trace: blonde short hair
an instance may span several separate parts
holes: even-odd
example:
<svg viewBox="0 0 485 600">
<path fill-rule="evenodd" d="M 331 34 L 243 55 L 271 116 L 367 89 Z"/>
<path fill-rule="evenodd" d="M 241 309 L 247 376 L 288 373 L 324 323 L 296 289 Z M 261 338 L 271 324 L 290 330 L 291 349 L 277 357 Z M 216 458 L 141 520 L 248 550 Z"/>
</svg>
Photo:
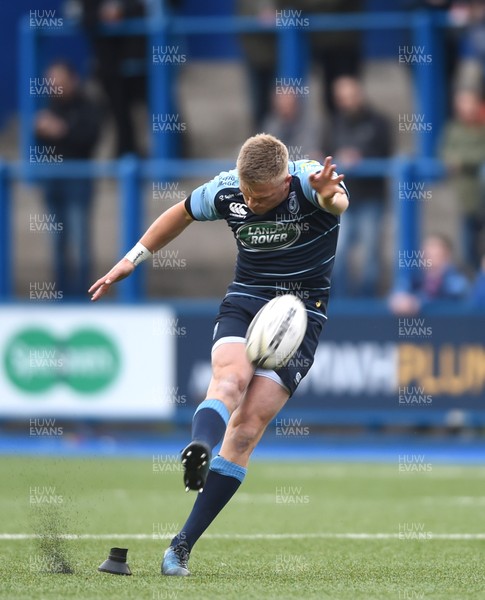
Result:
<svg viewBox="0 0 485 600">
<path fill-rule="evenodd" d="M 271 183 L 279 179 L 283 179 L 288 173 L 288 151 L 286 147 L 280 140 L 273 136 L 265 133 L 260 133 L 246 140 L 240 150 L 237 160 L 237 168 L 240 180 L 250 187 L 253 184 L 262 184 Z"/>
</svg>

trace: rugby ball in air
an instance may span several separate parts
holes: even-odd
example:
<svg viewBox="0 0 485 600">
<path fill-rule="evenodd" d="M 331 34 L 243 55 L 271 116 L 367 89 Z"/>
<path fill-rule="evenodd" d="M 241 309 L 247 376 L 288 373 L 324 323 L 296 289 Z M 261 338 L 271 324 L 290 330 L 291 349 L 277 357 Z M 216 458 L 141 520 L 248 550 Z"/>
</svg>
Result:
<svg viewBox="0 0 485 600">
<path fill-rule="evenodd" d="M 305 306 L 301 300 L 292 294 L 286 294 L 277 297 L 265 304 L 252 320 L 246 335 L 246 353 L 249 360 L 255 367 L 270 369 L 278 368 L 284 366 L 296 352 L 300 346 L 306 333 L 307 323 L 307 314 Z"/>
</svg>

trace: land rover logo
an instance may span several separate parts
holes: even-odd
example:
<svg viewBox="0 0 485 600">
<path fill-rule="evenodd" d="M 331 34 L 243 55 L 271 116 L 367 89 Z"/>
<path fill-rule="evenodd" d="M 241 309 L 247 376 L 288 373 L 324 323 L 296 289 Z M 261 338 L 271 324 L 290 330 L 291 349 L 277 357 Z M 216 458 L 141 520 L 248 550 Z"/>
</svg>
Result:
<svg viewBox="0 0 485 600">
<path fill-rule="evenodd" d="M 272 251 L 288 247 L 294 244 L 300 236 L 301 230 L 293 223 L 289 223 L 269 221 L 263 222 L 245 224 L 238 229 L 237 236 L 242 245 L 251 250 L 256 251 Z"/>
</svg>

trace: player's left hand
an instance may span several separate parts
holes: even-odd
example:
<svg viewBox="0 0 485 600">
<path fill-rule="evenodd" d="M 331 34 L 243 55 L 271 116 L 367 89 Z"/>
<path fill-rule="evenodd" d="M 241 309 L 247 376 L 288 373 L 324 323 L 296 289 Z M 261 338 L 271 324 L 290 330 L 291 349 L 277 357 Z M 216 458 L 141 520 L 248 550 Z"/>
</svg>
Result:
<svg viewBox="0 0 485 600">
<path fill-rule="evenodd" d="M 335 173 L 336 165 L 332 163 L 332 156 L 327 156 L 324 161 L 322 170 L 317 173 L 310 174 L 309 179 L 312 188 L 322 196 L 326 200 L 330 200 L 335 194 L 343 191 L 341 186 L 339 185 L 344 179 L 344 175 L 338 175 Z"/>
</svg>

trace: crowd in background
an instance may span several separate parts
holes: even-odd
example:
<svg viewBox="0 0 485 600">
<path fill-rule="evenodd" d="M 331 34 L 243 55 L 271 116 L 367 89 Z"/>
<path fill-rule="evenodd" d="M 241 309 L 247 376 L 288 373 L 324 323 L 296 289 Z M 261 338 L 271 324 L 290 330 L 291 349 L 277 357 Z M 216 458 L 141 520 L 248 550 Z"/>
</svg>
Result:
<svg viewBox="0 0 485 600">
<path fill-rule="evenodd" d="M 445 40 L 449 96 L 448 119 L 440 140 L 439 153 L 444 162 L 458 208 L 457 238 L 461 244 L 462 267 L 457 266 L 455 255 L 458 247 L 438 230 L 423 240 L 422 251 L 433 267 L 420 270 L 407 289 L 393 289 L 388 305 L 396 313 L 413 314 L 438 299 L 469 302 L 475 306 L 485 306 L 485 114 L 483 96 L 485 65 L 485 5 L 477 0 L 455 2 L 436 0 L 424 0 L 410 4 L 410 8 L 445 9 L 461 30 L 448 30 Z M 367 158 L 389 158 L 395 153 L 395 147 L 390 120 L 367 99 L 362 82 L 363 55 L 361 34 L 354 31 L 309 34 L 309 63 L 323 83 L 321 106 L 323 129 L 316 126 L 312 118 L 309 95 L 289 85 L 282 94 L 276 88 L 276 40 L 274 32 L 243 34 L 239 40 L 247 71 L 253 133 L 263 130 L 278 137 L 291 148 L 301 148 L 301 156 L 289 156 L 294 160 L 310 157 L 320 159 L 329 154 L 333 156 L 342 172 Z M 67 90 L 63 95 L 51 98 L 37 116 L 34 126 L 39 143 L 57 142 L 66 158 L 90 158 L 100 136 L 105 115 L 111 115 L 116 133 L 115 155 L 136 154 L 143 156 L 133 119 L 133 105 L 147 99 L 147 84 L 144 66 L 146 59 L 146 42 L 142 36 L 102 36 L 98 26 L 146 15 L 146 3 L 142 0 L 80 0 L 80 22 L 90 43 L 93 66 L 91 76 L 97 79 L 104 96 L 104 106 L 88 97 L 74 67 L 63 60 L 50 65 L 48 74 Z M 383 296 L 382 257 L 383 218 L 388 210 L 387 182 L 385 177 L 359 178 L 348 176 L 347 183 L 352 195 L 351 208 L 342 220 L 333 285 L 334 296 L 364 298 Z M 45 183 L 45 199 L 48 210 L 65 224 L 64 233 L 55 237 L 56 275 L 67 296 L 80 294 L 89 281 L 90 247 L 89 237 L 93 192 L 91 182 L 79 178 L 68 190 L 61 179 Z M 274 21 L 275 11 L 293 9 L 293 2 L 282 0 L 239 0 L 235 13 L 244 16 L 255 16 L 265 22 Z M 363 0 L 333 0 L 323 3 L 316 0 L 299 0 L 298 9 L 309 15 L 325 12 L 361 12 L 364 8 Z M 474 56 L 483 67 L 482 77 L 471 85 L 457 85 L 456 68 L 461 50 Z M 357 251 L 359 256 L 359 269 L 349 260 Z M 182 4 L 173 0 L 167 9 L 176 11 Z"/>
</svg>

